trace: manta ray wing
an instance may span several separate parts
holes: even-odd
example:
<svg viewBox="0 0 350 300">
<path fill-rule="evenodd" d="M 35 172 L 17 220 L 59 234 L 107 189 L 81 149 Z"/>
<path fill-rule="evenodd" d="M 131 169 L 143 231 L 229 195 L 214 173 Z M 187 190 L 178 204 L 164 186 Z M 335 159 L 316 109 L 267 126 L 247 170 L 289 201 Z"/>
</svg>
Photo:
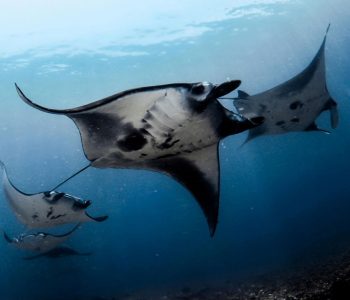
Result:
<svg viewBox="0 0 350 300">
<path fill-rule="evenodd" d="M 119 147 L 126 151 L 135 151 L 143 147 L 147 141 L 144 135 L 136 129 L 144 127 L 143 120 L 149 110 L 156 102 L 165 98 L 171 100 L 168 102 L 170 107 L 172 99 L 178 100 L 182 96 L 181 89 L 188 89 L 190 84 L 175 84 L 159 86 L 154 86 L 130 90 L 111 96 L 77 108 L 60 110 L 51 109 L 43 107 L 34 103 L 28 98 L 24 94 L 16 84 L 17 91 L 23 101 L 33 107 L 48 113 L 59 114 L 63 114 L 72 119 L 79 130 L 85 155 L 87 159 L 93 162 L 109 153 L 118 152 Z M 175 120 L 169 119 L 170 122 L 177 123 L 176 117 L 181 118 L 180 114 L 179 116 L 174 116 Z M 158 132 L 160 136 L 164 132 Z M 163 137 L 166 140 L 165 134 Z"/>
<path fill-rule="evenodd" d="M 262 135 L 284 133 L 296 131 L 323 131 L 316 126 L 315 121 L 322 112 L 326 110 L 330 111 L 332 128 L 337 128 L 339 116 L 338 118 L 337 104 L 331 97 L 328 91 L 326 81 L 325 56 L 325 51 L 326 35 L 322 44 L 311 63 L 300 73 L 291 79 L 267 91 L 251 96 L 244 92 L 240 92 L 238 96 L 234 101 L 234 105 L 240 114 L 247 118 L 251 118 L 255 116 L 260 116 L 264 117 L 265 121 L 262 125 L 249 130 L 249 134 L 246 142 Z"/>
<path fill-rule="evenodd" d="M 202 209 L 207 219 L 212 236 L 217 224 L 219 201 L 219 167 L 217 146 L 220 139 L 228 135 L 235 134 L 256 126 L 247 120 L 240 121 L 231 119 L 230 113 L 222 107 L 217 98 L 227 94 L 239 86 L 240 80 L 234 80 L 217 85 L 205 82 L 190 84 L 174 84 L 142 88 L 126 91 L 77 108 L 62 110 L 49 109 L 35 104 L 16 86 L 19 96 L 28 104 L 45 112 L 65 115 L 73 120 L 79 130 L 85 155 L 91 162 L 91 166 L 102 168 L 127 168 L 155 170 L 170 175 L 184 185 L 195 197 Z"/>
<path fill-rule="evenodd" d="M 173 177 L 189 190 L 194 196 L 206 217 L 211 236 L 213 236 L 217 227 L 219 204 L 219 195 L 220 191 L 219 186 L 220 176 L 219 172 L 218 149 L 218 145 L 213 145 L 184 155 L 180 155 L 175 157 L 168 157 L 160 158 L 148 165 L 147 167 L 154 170 L 165 173 Z"/>
</svg>

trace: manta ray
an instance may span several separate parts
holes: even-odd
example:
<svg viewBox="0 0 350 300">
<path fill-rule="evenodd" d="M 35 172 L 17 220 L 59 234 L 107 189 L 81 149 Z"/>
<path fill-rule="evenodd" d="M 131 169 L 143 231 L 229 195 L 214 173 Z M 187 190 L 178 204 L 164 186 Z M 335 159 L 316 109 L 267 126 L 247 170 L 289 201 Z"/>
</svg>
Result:
<svg viewBox="0 0 350 300">
<path fill-rule="evenodd" d="M 32 234 L 22 234 L 17 237 L 11 238 L 4 231 L 4 237 L 7 242 L 15 246 L 20 249 L 39 252 L 44 253 L 49 251 L 55 248 L 67 240 L 80 225 L 81 224 L 77 224 L 73 229 L 66 233 L 61 235 L 56 235 L 40 232 Z"/>
<path fill-rule="evenodd" d="M 107 216 L 92 217 L 86 212 L 86 208 L 91 204 L 91 200 L 83 200 L 77 197 L 65 193 L 53 191 L 48 191 L 35 194 L 27 194 L 21 191 L 12 184 L 7 175 L 6 168 L 4 164 L 0 160 L 0 166 L 3 170 L 3 187 L 7 201 L 18 219 L 29 228 L 43 228 L 72 223 L 80 223 L 92 221 L 101 222 L 107 219 Z"/>
<path fill-rule="evenodd" d="M 63 246 L 59 246 L 55 248 L 48 251 L 49 252 L 42 253 L 36 254 L 38 255 L 24 257 L 25 260 L 31 260 L 43 257 L 52 258 L 60 258 L 70 256 L 89 256 L 92 254 L 88 252 L 82 253 L 77 251 L 69 247 Z"/>
<path fill-rule="evenodd" d="M 326 82 L 325 57 L 325 47 L 327 34 L 329 25 L 322 44 L 316 55 L 310 64 L 300 73 L 291 79 L 271 89 L 252 96 L 243 91 L 238 91 L 238 97 L 234 99 L 234 105 L 239 113 L 248 118 L 252 118 L 256 116 L 260 116 L 264 117 L 264 123 L 257 127 L 250 129 L 246 142 L 263 135 L 277 134 L 300 131 L 322 131 L 328 133 L 328 131 L 318 128 L 315 121 L 323 111 L 329 110 L 331 118 L 331 125 L 333 129 L 337 127 L 338 121 L 337 103 L 333 100 L 328 91 Z"/>
<path fill-rule="evenodd" d="M 16 84 L 17 92 L 24 102 L 35 108 L 48 113 L 64 115 L 73 120 L 80 133 L 83 149 L 86 157 L 91 163 L 87 166 L 66 180 L 66 181 L 90 166 L 101 168 L 127 168 L 144 169 L 161 172 L 171 176 L 186 187 L 194 196 L 205 214 L 212 237 L 217 225 L 219 202 L 219 171 L 218 148 L 219 141 L 227 136 L 239 133 L 261 124 L 262 118 L 249 119 L 238 117 L 232 112 L 224 108 L 217 99 L 236 89 L 240 84 L 240 80 L 233 80 L 217 85 L 208 82 L 190 83 L 178 83 L 156 86 L 143 87 L 124 91 L 100 100 L 76 108 L 59 110 L 44 107 L 36 104 L 26 96 Z"/>
</svg>

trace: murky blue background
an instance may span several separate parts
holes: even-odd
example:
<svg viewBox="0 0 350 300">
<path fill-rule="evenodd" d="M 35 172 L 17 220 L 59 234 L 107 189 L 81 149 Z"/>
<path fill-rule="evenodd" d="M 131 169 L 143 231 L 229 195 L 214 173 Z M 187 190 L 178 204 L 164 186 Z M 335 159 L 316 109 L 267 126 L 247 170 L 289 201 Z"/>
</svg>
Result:
<svg viewBox="0 0 350 300">
<path fill-rule="evenodd" d="M 68 241 L 68 245 L 81 252 L 94 252 L 91 257 L 72 257 L 54 260 L 44 259 L 29 261 L 21 260 L 26 254 L 0 240 L 0 298 L 5 300 L 22 299 L 87 299 L 94 296 L 109 296 L 127 293 L 160 293 L 180 289 L 184 286 L 199 287 L 248 278 L 278 270 L 282 271 L 323 259 L 346 247 L 350 241 L 350 61 L 349 57 L 350 41 L 349 3 L 345 0 L 326 1 L 321 0 L 204 1 L 144 1 L 142 5 L 136 1 L 74 1 L 37 1 L 2 3 L 0 15 L 0 158 L 7 166 L 10 179 L 23 191 L 33 193 L 51 189 L 58 183 L 88 163 L 83 154 L 78 131 L 72 121 L 66 117 L 46 114 L 24 104 L 15 92 L 14 82 L 18 83 L 27 95 L 42 105 L 57 108 L 75 107 L 129 88 L 177 82 L 209 81 L 219 83 L 229 79 L 242 79 L 241 89 L 253 94 L 275 86 L 300 72 L 312 59 L 322 42 L 327 25 L 331 23 L 326 48 L 327 81 L 330 93 L 339 104 L 340 126 L 330 135 L 319 133 L 297 133 L 259 138 L 239 149 L 247 133 L 226 138 L 220 145 L 221 177 L 220 219 L 215 237 L 210 239 L 204 216 L 190 193 L 172 179 L 160 174 L 145 171 L 91 168 L 61 187 L 62 191 L 93 200 L 89 211 L 95 215 L 107 213 L 110 217 L 107 222 L 86 224 Z M 0 226 L 11 234 L 17 234 L 25 230 L 15 219 L 1 192 L 0 201 Z M 330 128 L 329 116 L 327 112 L 317 120 L 321 128 Z"/>
</svg>

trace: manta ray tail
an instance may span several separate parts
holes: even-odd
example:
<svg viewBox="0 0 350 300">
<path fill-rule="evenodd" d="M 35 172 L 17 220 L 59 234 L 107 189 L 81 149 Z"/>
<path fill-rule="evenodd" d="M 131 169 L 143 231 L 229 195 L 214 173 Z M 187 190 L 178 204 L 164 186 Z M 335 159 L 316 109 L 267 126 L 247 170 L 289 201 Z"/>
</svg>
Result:
<svg viewBox="0 0 350 300">
<path fill-rule="evenodd" d="M 87 169 L 91 166 L 92 162 L 90 163 L 76 172 L 60 183 L 53 188 L 52 191 L 56 190 L 57 188 L 61 186 L 65 183 L 79 174 Z"/>
</svg>

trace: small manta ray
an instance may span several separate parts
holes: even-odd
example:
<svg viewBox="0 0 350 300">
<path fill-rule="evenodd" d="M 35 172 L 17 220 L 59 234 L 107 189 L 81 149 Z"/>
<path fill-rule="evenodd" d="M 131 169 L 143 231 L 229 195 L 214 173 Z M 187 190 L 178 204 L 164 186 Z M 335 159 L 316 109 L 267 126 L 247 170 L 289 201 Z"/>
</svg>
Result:
<svg viewBox="0 0 350 300">
<path fill-rule="evenodd" d="M 92 221 L 100 222 L 106 220 L 108 216 L 92 217 L 86 212 L 86 208 L 91 204 L 91 200 L 83 200 L 65 193 L 53 191 L 34 194 L 28 194 L 24 193 L 15 187 L 8 178 L 5 166 L 0 160 L 0 169 L 2 166 L 3 172 L 3 186 L 6 198 L 13 211 L 18 219 L 29 228 L 43 228 L 72 223 L 80 223 Z"/>
<path fill-rule="evenodd" d="M 15 246 L 20 249 L 39 252 L 47 252 L 55 248 L 59 245 L 67 240 L 80 225 L 81 224 L 77 224 L 73 229 L 66 233 L 61 235 L 55 235 L 41 232 L 33 234 L 22 234 L 17 237 L 13 238 L 9 237 L 5 231 L 4 233 L 4 237 L 7 242 Z"/>
<path fill-rule="evenodd" d="M 31 260 L 43 257 L 52 258 L 60 258 L 70 256 L 89 256 L 92 254 L 90 253 L 81 253 L 69 247 L 64 246 L 60 246 L 46 252 L 38 254 L 33 256 L 24 257 L 23 259 L 27 260 Z"/>
<path fill-rule="evenodd" d="M 146 169 L 160 172 L 169 175 L 185 186 L 193 195 L 201 207 L 207 219 L 211 235 L 215 232 L 218 218 L 219 198 L 219 171 L 218 148 L 219 141 L 223 138 L 249 129 L 261 124 L 263 118 L 258 117 L 251 120 L 244 118 L 238 117 L 232 112 L 224 108 L 217 99 L 231 92 L 240 85 L 240 80 L 233 80 L 217 85 L 207 82 L 191 83 L 177 83 L 157 86 L 143 87 L 122 92 L 103 99 L 80 107 L 62 110 L 46 108 L 34 103 L 24 95 L 20 88 L 16 85 L 17 92 L 24 102 L 35 108 L 48 113 L 65 115 L 73 120 L 79 130 L 85 155 L 87 159 L 91 161 L 89 165 L 65 180 L 62 184 L 90 166 L 101 168 L 125 168 Z"/>
<path fill-rule="evenodd" d="M 326 83 L 325 68 L 325 48 L 326 38 L 329 27 L 328 25 L 327 31 L 322 44 L 318 52 L 312 61 L 302 72 L 291 79 L 271 89 L 255 95 L 251 96 L 242 91 L 238 91 L 238 98 L 234 98 L 234 105 L 239 113 L 248 118 L 252 118 L 258 116 L 264 117 L 264 123 L 259 126 L 249 130 L 249 134 L 245 143 L 261 135 L 277 134 L 300 131 L 317 131 L 330 132 L 318 128 L 315 121 L 323 111 L 329 110 L 331 117 L 331 125 L 333 129 L 337 127 L 338 121 L 337 103 L 333 100 L 329 94 Z"/>
</svg>

